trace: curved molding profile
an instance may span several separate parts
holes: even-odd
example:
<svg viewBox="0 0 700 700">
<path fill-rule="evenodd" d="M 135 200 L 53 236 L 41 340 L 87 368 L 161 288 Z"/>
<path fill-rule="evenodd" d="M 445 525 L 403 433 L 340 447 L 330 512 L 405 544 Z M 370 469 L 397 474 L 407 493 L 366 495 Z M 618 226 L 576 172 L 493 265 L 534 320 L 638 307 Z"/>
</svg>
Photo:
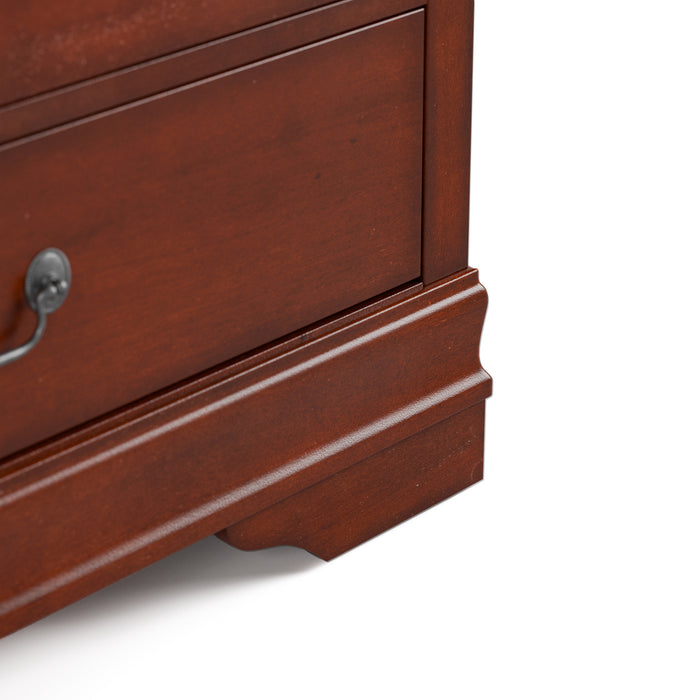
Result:
<svg viewBox="0 0 700 700">
<path fill-rule="evenodd" d="M 483 471 L 484 401 L 416 434 L 301 492 L 218 533 L 221 539 L 240 549 L 253 550 L 282 545 L 296 546 L 328 561 L 481 480 Z"/>
<path fill-rule="evenodd" d="M 480 478 L 481 403 L 491 393 L 491 380 L 479 362 L 479 341 L 488 299 L 475 270 L 469 270 L 360 319 L 350 314 L 346 324 L 319 328 L 314 338 L 270 359 L 264 354 L 258 364 L 233 365 L 206 383 L 200 379 L 179 388 L 148 410 L 94 425 L 68 440 L 58 441 L 1 466 L 0 483 L 0 637 L 204 537 L 228 528 L 229 541 L 242 545 L 264 546 L 274 540 L 253 516 L 293 497 L 292 510 L 309 500 L 328 504 L 327 519 L 316 528 L 304 526 L 295 541 L 328 558 Z M 326 537 L 318 532 L 332 527 L 333 495 L 336 491 L 348 494 L 340 512 L 355 514 L 351 531 Z M 401 493 L 424 492 L 427 498 L 401 495 L 390 509 L 384 494 L 398 480 Z M 291 511 L 282 504 L 275 521 L 286 527 Z M 356 509 L 364 491 L 367 496 L 365 511 Z"/>
</svg>

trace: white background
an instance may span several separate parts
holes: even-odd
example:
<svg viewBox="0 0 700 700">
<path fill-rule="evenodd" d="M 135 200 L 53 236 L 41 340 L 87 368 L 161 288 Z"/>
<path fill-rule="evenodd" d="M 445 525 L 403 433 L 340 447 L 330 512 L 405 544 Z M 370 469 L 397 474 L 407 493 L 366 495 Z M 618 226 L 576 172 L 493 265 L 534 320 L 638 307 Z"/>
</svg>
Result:
<svg viewBox="0 0 700 700">
<path fill-rule="evenodd" d="M 698 337 L 700 201 L 700 8 L 696 0 L 481 0 L 477 7 L 471 257 L 491 295 L 481 357 L 495 380 L 495 395 L 487 404 L 486 481 L 327 565 L 293 548 L 243 554 L 211 538 L 0 642 L 0 698 L 36 698 L 466 698 L 483 699 L 700 698 L 700 498 Z"/>
</svg>

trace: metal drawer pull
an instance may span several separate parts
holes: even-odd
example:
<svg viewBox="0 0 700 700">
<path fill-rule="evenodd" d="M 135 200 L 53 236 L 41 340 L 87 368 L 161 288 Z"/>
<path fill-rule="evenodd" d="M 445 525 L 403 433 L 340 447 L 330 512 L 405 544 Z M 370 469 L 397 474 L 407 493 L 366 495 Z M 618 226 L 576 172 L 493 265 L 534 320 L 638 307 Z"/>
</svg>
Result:
<svg viewBox="0 0 700 700">
<path fill-rule="evenodd" d="M 37 325 L 33 335 L 29 341 L 23 345 L 0 355 L 0 367 L 12 363 L 29 353 L 40 341 L 46 329 L 48 315 L 57 310 L 64 302 L 69 292 L 71 281 L 71 270 L 68 258 L 63 252 L 55 248 L 47 248 L 35 257 L 28 268 L 25 279 L 25 296 L 30 306 L 37 314 Z"/>
</svg>

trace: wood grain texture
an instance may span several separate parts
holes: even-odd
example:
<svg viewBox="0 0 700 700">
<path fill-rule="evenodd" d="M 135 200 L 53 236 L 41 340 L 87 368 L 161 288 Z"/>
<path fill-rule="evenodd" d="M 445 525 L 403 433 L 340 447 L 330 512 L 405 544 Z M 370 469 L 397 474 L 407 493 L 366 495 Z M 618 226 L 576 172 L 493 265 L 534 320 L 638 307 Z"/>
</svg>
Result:
<svg viewBox="0 0 700 700">
<path fill-rule="evenodd" d="M 45 0 L 0 0 L 0 57 L 0 104 L 12 101 L 190 46 L 329 3 L 325 0 L 209 0 L 205 3 L 182 0 L 58 0 L 47 7 Z"/>
<path fill-rule="evenodd" d="M 58 450 L 50 445 L 37 451 L 19 471 L 8 467 L 0 487 L 0 635 L 12 631 L 174 551 L 244 519 L 483 401 L 490 393 L 492 383 L 479 362 L 478 347 L 487 301 L 474 269 L 261 364 L 231 375 L 149 412 Z"/>
<path fill-rule="evenodd" d="M 481 478 L 484 404 L 492 385 L 478 358 L 487 297 L 475 270 L 467 268 L 473 0 L 244 0 L 207 2 L 100 0 L 91 3 L 0 0 L 0 229 L 3 239 L 0 273 L 0 352 L 25 340 L 33 326 L 21 292 L 24 273 L 32 256 L 45 246 L 62 246 L 73 261 L 74 285 L 66 305 L 50 320 L 48 334 L 31 356 L 2 370 L 0 437 L 0 637 L 216 531 L 242 549 L 291 543 L 330 559 Z"/>
<path fill-rule="evenodd" d="M 139 99 L 314 42 L 417 8 L 421 3 L 411 0 L 343 0 L 310 11 L 205 43 L 117 70 L 0 107 L 0 144 L 55 126 Z"/>
<path fill-rule="evenodd" d="M 280 356 L 333 331 L 368 317 L 405 299 L 411 298 L 423 289 L 423 285 L 419 282 L 408 284 L 337 314 L 243 355 L 191 378 L 186 379 L 159 392 L 91 421 L 77 428 L 33 446 L 0 461 L 0 480 L 28 468 L 57 454 L 66 452 L 83 443 L 146 416 L 193 394 L 204 390 L 240 373 Z"/>
<path fill-rule="evenodd" d="M 420 276 L 423 49 L 423 12 L 417 11 L 296 51 L 61 128 L 44 137 L 0 148 L 0 230 L 13 233 L 4 240 L 0 273 L 0 351 L 20 344 L 32 332 L 33 315 L 23 302 L 23 278 L 31 258 L 49 245 L 64 249 L 73 267 L 73 287 L 66 303 L 50 320 L 47 336 L 28 357 L 2 370 L 3 403 L 14 408 L 0 425 L 0 457 L 9 454 L 149 394 Z"/>
<path fill-rule="evenodd" d="M 218 533 L 221 539 L 240 549 L 253 550 L 284 545 L 300 547 L 325 560 L 330 560 L 481 480 L 483 476 L 484 401 L 362 461 Z"/>
<path fill-rule="evenodd" d="M 426 13 L 425 148 L 424 168 L 423 255 L 423 282 L 428 284 L 468 267 L 468 247 L 473 35 L 474 0 L 429 0 Z"/>
</svg>

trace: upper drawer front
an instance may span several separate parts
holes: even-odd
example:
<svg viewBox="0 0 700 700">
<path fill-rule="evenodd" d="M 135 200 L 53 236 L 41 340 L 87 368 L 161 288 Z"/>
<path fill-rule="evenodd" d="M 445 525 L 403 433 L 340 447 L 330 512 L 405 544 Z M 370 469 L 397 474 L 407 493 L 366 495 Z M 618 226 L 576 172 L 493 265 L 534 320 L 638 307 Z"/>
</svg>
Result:
<svg viewBox="0 0 700 700">
<path fill-rule="evenodd" d="M 328 0 L 209 0 L 205 3 L 188 0 L 93 0 L 89 2 L 70 0 L 0 0 L 0 105 L 128 65 L 326 4 Z"/>
<path fill-rule="evenodd" d="M 33 256 L 46 247 L 62 248 L 71 261 L 74 281 L 66 303 L 49 320 L 46 336 L 28 356 L 0 369 L 0 456 L 6 455 L 259 346 L 420 276 L 422 144 L 423 13 L 419 11 L 145 100 L 0 149 L 0 352 L 16 346 L 32 333 L 34 318 L 22 295 L 24 275 Z"/>
</svg>

